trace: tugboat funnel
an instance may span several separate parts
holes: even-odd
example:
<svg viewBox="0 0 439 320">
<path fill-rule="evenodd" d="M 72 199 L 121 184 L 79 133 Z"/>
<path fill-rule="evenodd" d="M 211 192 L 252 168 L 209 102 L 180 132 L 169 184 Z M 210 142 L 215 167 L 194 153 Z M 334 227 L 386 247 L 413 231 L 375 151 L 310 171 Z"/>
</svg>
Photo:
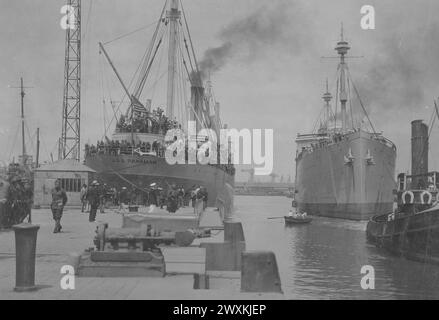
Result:
<svg viewBox="0 0 439 320">
<path fill-rule="evenodd" d="M 427 187 L 428 179 L 427 175 L 428 171 L 428 161 L 429 147 L 428 126 L 421 120 L 416 120 L 411 123 L 412 127 L 411 149 L 412 155 L 412 167 L 411 171 L 412 177 L 412 188 L 420 189 L 424 189 Z"/>
</svg>

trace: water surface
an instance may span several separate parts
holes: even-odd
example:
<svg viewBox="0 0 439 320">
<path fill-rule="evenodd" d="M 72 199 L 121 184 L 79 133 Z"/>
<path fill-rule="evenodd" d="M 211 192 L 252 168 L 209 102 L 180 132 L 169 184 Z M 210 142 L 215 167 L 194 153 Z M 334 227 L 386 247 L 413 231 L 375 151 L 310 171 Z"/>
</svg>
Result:
<svg viewBox="0 0 439 320">
<path fill-rule="evenodd" d="M 367 243 L 365 233 L 367 222 L 362 222 L 316 217 L 310 225 L 285 226 L 283 219 L 268 220 L 268 217 L 286 216 L 291 205 L 291 199 L 279 197 L 235 196 L 236 215 L 243 223 L 248 250 L 270 250 L 276 254 L 283 290 L 287 298 L 292 299 L 439 299 L 439 266 L 416 262 L 393 256 L 371 244 Z M 363 290 L 360 284 L 362 276 L 361 269 L 365 265 L 373 266 L 375 271 L 375 290 Z"/>
</svg>

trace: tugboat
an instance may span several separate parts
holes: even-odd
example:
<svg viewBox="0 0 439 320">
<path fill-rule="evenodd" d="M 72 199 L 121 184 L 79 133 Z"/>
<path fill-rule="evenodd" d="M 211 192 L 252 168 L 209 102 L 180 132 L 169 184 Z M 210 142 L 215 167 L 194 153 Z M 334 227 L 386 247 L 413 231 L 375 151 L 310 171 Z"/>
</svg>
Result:
<svg viewBox="0 0 439 320">
<path fill-rule="evenodd" d="M 428 126 L 420 120 L 412 121 L 412 171 L 410 176 L 403 173 L 398 175 L 398 188 L 396 192 L 397 207 L 392 213 L 373 216 L 368 223 L 366 232 L 368 240 L 377 246 L 384 248 L 390 252 L 411 260 L 439 264 L 439 207 L 438 202 L 439 180 L 439 171 L 428 172 Z"/>
</svg>

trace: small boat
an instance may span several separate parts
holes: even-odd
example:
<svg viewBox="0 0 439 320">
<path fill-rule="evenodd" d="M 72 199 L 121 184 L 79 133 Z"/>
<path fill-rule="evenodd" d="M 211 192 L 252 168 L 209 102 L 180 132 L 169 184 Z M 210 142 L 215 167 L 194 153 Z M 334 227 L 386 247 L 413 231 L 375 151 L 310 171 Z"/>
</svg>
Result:
<svg viewBox="0 0 439 320">
<path fill-rule="evenodd" d="M 299 217 L 289 216 L 285 216 L 284 219 L 285 219 L 285 223 L 286 225 L 293 224 L 306 224 L 310 223 L 313 219 L 310 217 Z"/>
</svg>

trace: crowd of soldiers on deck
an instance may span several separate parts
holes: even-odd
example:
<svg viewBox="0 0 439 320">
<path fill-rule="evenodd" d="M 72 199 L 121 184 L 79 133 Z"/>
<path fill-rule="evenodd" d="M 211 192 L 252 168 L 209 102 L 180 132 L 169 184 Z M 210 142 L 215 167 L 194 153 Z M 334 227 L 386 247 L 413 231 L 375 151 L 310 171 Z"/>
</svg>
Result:
<svg viewBox="0 0 439 320">
<path fill-rule="evenodd" d="M 87 144 L 85 146 L 85 156 L 106 155 L 115 155 L 113 156 L 124 154 L 128 155 L 140 152 L 140 154 L 149 154 L 164 158 L 167 146 L 159 141 L 154 141 L 152 144 L 148 142 L 140 142 L 136 144 L 133 144 L 127 141 L 121 141 L 108 140 L 107 142 L 101 141 L 97 142 L 96 146 Z M 229 174 L 234 175 L 236 170 L 231 162 L 231 156 L 229 153 L 228 164 L 220 164 L 220 145 L 218 147 L 218 157 L 217 161 L 219 164 L 208 164 L 217 167 Z M 189 157 L 189 149 L 186 143 L 185 150 L 185 160 L 188 161 Z M 210 156 L 208 148 L 206 151 L 206 157 Z"/>
<path fill-rule="evenodd" d="M 195 185 L 189 189 L 185 189 L 184 186 L 178 186 L 174 184 L 163 187 L 156 183 L 152 183 L 149 187 L 144 188 L 133 185 L 120 187 L 118 188 L 97 181 L 93 181 L 90 186 L 84 185 L 81 190 L 82 212 L 86 211 L 92 213 L 89 221 L 94 221 L 96 212 L 91 211 L 99 209 L 101 213 L 104 213 L 105 207 L 112 206 L 119 206 L 121 209 L 123 205 L 128 206 L 149 206 L 153 205 L 162 209 L 166 207 L 167 211 L 174 213 L 180 208 L 190 206 L 194 207 L 197 199 L 203 201 L 205 208 L 207 205 L 208 197 L 208 193 L 205 187 Z"/>
<path fill-rule="evenodd" d="M 140 133 L 161 134 L 165 134 L 168 130 L 172 129 L 181 128 L 177 121 L 169 119 L 164 113 L 163 109 L 159 108 L 150 112 L 133 112 L 133 121 L 129 121 L 122 115 L 116 125 L 116 132 L 121 133 L 128 133 L 133 132 Z"/>
<path fill-rule="evenodd" d="M 0 175 L 0 228 L 9 228 L 13 225 L 21 223 L 30 214 L 33 202 L 33 186 L 30 172 L 18 163 L 10 163 L 6 175 L 2 177 Z"/>
</svg>

